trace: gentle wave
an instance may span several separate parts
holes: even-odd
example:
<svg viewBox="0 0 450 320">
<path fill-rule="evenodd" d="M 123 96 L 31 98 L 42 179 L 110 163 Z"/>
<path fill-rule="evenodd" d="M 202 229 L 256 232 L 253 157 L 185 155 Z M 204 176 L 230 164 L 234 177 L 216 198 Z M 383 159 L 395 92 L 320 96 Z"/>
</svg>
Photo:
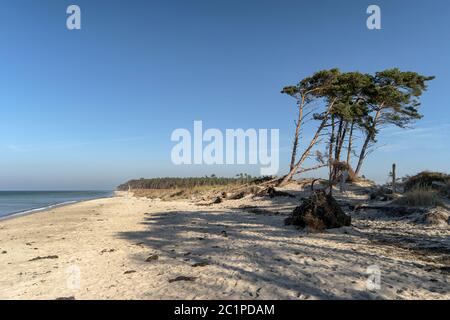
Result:
<svg viewBox="0 0 450 320">
<path fill-rule="evenodd" d="M 68 201 L 64 202 L 37 208 L 12 213 L 5 216 L 0 216 L 0 220 L 19 216 L 24 215 L 35 212 L 48 210 L 52 208 L 62 206 L 79 202 L 83 201 L 77 201 L 73 200 L 75 201 Z"/>
<path fill-rule="evenodd" d="M 4 191 L 0 191 L 0 220 L 1 220 L 46 210 L 83 201 L 111 197 L 113 192 L 105 191 L 84 191 L 60 192 L 56 191 L 42 192 L 25 191 L 21 192 Z"/>
</svg>

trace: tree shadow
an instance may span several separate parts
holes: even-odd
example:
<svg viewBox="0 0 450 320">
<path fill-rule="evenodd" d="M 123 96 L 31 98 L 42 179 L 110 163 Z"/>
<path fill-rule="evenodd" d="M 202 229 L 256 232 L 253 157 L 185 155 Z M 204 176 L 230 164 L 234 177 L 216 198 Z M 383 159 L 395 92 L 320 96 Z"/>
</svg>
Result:
<svg viewBox="0 0 450 320">
<path fill-rule="evenodd" d="M 401 261 L 386 254 L 380 255 L 380 251 L 367 250 L 372 240 L 372 234 L 355 229 L 349 234 L 334 232 L 319 234 L 309 234 L 284 225 L 284 215 L 270 214 L 255 214 L 235 208 L 200 208 L 196 211 L 174 211 L 158 212 L 147 214 L 141 223 L 145 226 L 145 230 L 141 231 L 120 232 L 117 236 L 156 252 L 168 259 L 163 263 L 181 266 L 177 271 L 196 275 L 199 280 L 191 285 L 191 290 L 209 290 L 216 293 L 210 298 L 220 299 L 225 297 L 295 299 L 308 297 L 326 299 L 374 299 L 393 298 L 396 288 L 409 286 L 412 291 L 429 284 L 429 278 L 416 272 L 405 272 L 412 268 L 421 269 L 409 260 Z M 367 290 L 366 283 L 368 276 L 365 269 L 372 265 L 377 265 L 388 273 L 385 289 L 374 292 Z M 136 255 L 131 258 L 143 263 L 143 256 Z M 194 264 L 204 261 L 205 267 L 193 268 Z M 168 277 L 180 275 L 169 272 Z M 406 283 L 398 283 L 399 279 L 404 279 Z M 236 287 L 238 282 L 246 285 Z M 274 206 L 279 205 L 275 198 Z"/>
</svg>

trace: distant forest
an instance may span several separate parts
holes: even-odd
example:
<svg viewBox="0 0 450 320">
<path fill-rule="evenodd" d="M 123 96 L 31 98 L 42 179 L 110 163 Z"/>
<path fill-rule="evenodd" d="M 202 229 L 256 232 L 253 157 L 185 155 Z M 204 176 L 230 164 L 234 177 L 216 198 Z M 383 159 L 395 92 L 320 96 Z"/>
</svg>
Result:
<svg viewBox="0 0 450 320">
<path fill-rule="evenodd" d="M 189 188 L 205 186 L 220 186 L 233 184 L 237 185 L 242 184 L 263 182 L 272 179 L 272 177 L 255 177 L 245 174 L 240 174 L 233 178 L 217 177 L 214 175 L 210 176 L 200 177 L 174 178 L 175 177 L 146 179 L 144 178 L 130 180 L 118 186 L 116 190 L 124 191 L 138 189 L 168 189 Z"/>
</svg>

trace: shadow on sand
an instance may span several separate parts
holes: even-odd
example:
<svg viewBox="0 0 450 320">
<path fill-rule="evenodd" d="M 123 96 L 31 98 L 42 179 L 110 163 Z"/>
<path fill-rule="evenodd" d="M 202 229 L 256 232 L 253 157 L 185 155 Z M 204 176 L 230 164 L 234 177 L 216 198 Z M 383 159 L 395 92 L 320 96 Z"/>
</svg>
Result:
<svg viewBox="0 0 450 320">
<path fill-rule="evenodd" d="M 146 230 L 142 231 L 118 233 L 118 237 L 136 243 L 171 259 L 176 263 L 186 264 L 186 268 L 203 261 L 206 266 L 192 271 L 200 275 L 200 283 L 197 289 L 210 288 L 217 294 L 213 298 L 227 297 L 230 292 L 235 292 L 232 297 L 245 298 L 260 298 L 293 299 L 311 297 L 329 299 L 375 299 L 392 298 L 394 290 L 401 287 L 412 286 L 412 290 L 429 285 L 429 278 L 414 272 L 406 272 L 412 268 L 424 268 L 420 263 L 392 258 L 387 254 L 380 255 L 384 250 L 368 250 L 376 234 L 351 227 L 351 232 L 329 232 L 322 234 L 307 234 L 292 227 L 285 226 L 283 221 L 286 215 L 257 215 L 237 209 L 200 208 L 196 211 L 170 211 L 147 214 L 141 223 L 146 226 Z M 387 274 L 384 279 L 384 288 L 376 293 L 366 289 L 366 267 L 378 264 Z M 234 288 L 238 280 L 247 284 L 246 289 L 242 292 L 236 293 Z M 209 275 L 203 282 L 201 277 L 202 273 Z M 408 280 L 406 285 L 401 284 L 402 279 Z"/>
</svg>

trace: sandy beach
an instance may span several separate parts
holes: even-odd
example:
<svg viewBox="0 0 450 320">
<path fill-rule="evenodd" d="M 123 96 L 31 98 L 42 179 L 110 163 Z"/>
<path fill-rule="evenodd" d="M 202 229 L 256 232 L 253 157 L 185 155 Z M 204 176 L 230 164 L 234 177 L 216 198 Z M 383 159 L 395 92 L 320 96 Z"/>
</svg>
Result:
<svg viewBox="0 0 450 320">
<path fill-rule="evenodd" d="M 283 224 L 284 217 L 299 203 L 297 199 L 276 198 L 242 199 L 211 205 L 203 205 L 190 200 L 168 201 L 135 197 L 121 192 L 117 197 L 87 201 L 21 217 L 0 221 L 0 299 L 266 299 L 450 299 L 449 266 L 450 231 L 448 227 L 415 225 L 408 220 L 380 218 L 373 219 L 367 214 L 354 215 L 352 226 L 319 233 L 308 233 Z M 381 285 L 379 289 L 367 290 L 368 268 L 375 266 L 381 271 Z M 251 212 L 249 205 L 264 208 L 264 212 Z"/>
</svg>

